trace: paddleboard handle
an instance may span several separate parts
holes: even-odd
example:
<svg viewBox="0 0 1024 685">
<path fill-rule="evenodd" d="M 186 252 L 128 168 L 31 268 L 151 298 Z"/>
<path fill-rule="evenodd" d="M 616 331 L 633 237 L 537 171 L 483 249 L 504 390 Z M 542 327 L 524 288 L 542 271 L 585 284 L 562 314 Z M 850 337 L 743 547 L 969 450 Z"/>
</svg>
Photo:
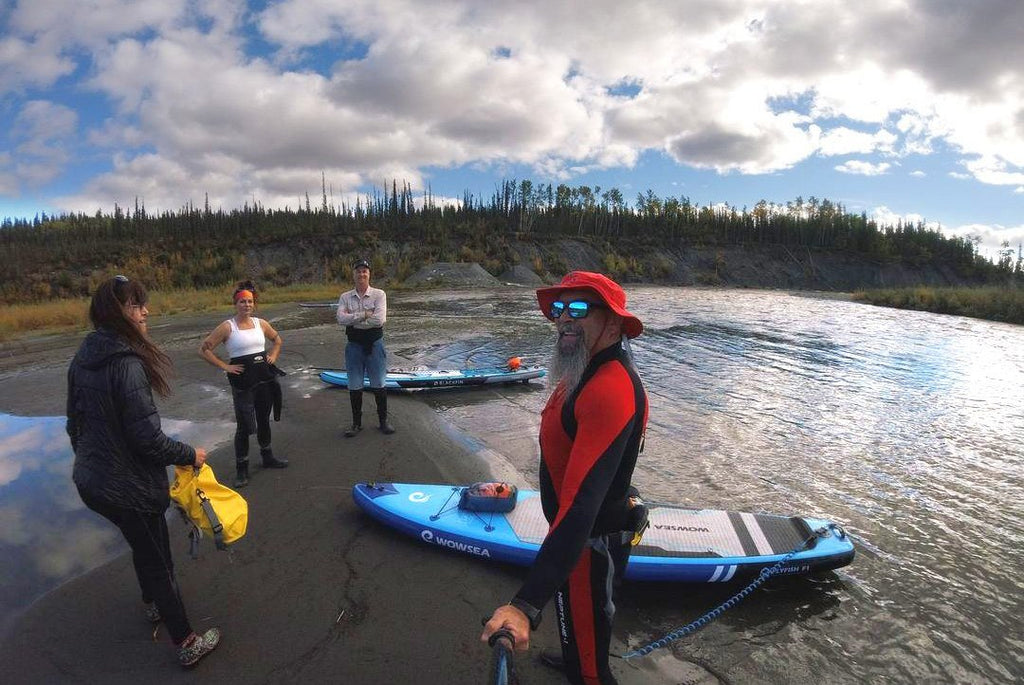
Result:
<svg viewBox="0 0 1024 685">
<path fill-rule="evenodd" d="M 844 528 L 838 524 L 831 522 L 826 525 L 821 527 L 815 531 L 821 538 L 828 537 L 830 531 L 834 533 L 838 539 L 842 540 L 846 538 L 847 534 Z"/>
</svg>

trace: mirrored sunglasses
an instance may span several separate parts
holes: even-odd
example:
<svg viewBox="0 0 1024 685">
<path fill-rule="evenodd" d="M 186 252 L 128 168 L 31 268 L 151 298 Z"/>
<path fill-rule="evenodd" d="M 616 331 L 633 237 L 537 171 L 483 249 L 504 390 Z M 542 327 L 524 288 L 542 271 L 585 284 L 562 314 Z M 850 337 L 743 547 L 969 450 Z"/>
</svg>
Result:
<svg viewBox="0 0 1024 685">
<path fill-rule="evenodd" d="M 582 319 L 587 317 L 591 309 L 607 309 L 607 306 L 602 303 L 596 303 L 583 300 L 576 300 L 569 302 L 555 301 L 551 303 L 550 314 L 551 318 L 557 320 L 567 308 L 569 317 L 573 319 Z"/>
</svg>

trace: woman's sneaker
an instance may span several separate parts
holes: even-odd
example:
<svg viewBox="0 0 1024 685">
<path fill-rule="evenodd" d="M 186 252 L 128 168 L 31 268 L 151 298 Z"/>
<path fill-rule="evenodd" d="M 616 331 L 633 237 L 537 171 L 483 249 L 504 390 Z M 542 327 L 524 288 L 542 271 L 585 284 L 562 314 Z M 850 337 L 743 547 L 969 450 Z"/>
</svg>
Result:
<svg viewBox="0 0 1024 685">
<path fill-rule="evenodd" d="M 219 644 L 221 634 L 218 628 L 211 628 L 200 635 L 193 633 L 178 647 L 178 659 L 181 666 L 188 668 L 193 666 L 206 655 L 213 651 Z"/>
<path fill-rule="evenodd" d="M 145 604 L 145 609 L 144 611 L 146 619 L 151 623 L 158 623 L 163 619 L 158 608 L 153 602 Z"/>
</svg>

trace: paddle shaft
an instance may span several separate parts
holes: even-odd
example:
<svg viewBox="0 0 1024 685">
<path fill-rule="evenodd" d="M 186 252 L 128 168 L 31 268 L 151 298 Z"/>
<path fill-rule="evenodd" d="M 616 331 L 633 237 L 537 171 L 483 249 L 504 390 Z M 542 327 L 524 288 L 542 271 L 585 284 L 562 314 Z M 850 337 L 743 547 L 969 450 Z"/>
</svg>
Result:
<svg viewBox="0 0 1024 685">
<path fill-rule="evenodd" d="M 493 648 L 491 661 L 492 667 L 487 681 L 488 685 L 518 685 L 518 679 L 515 671 L 513 654 L 515 642 L 513 635 L 504 628 L 500 628 L 489 637 L 488 644 Z"/>
</svg>

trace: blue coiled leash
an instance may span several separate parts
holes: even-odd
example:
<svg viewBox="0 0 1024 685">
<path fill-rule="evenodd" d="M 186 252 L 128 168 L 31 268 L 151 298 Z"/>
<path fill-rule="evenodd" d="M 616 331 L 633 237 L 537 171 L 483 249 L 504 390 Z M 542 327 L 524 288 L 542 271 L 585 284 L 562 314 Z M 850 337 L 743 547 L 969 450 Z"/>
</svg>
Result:
<svg viewBox="0 0 1024 685">
<path fill-rule="evenodd" d="M 846 532 L 838 524 L 830 523 L 817 529 L 804 541 L 771 567 L 762 569 L 757 578 L 742 590 L 718 606 L 694 621 L 637 650 L 621 655 L 610 655 L 618 658 L 627 659 L 645 656 L 653 651 L 689 634 L 693 633 L 707 625 L 744 599 L 760 586 L 773 575 L 796 554 L 810 547 L 817 538 L 827 536 L 830 529 L 841 539 L 846 538 Z"/>
</svg>

